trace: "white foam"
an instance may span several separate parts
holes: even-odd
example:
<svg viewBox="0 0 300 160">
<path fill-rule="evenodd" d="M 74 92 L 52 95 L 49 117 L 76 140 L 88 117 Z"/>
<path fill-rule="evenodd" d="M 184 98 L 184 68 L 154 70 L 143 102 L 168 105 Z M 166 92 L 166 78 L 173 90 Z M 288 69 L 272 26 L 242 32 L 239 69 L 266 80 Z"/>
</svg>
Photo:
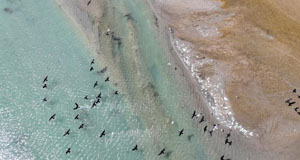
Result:
<svg viewBox="0 0 300 160">
<path fill-rule="evenodd" d="M 225 93 L 223 77 L 222 73 L 218 72 L 218 64 L 212 59 L 207 58 L 199 60 L 193 53 L 192 45 L 185 41 L 180 40 L 173 36 L 171 36 L 171 41 L 174 48 L 185 65 L 191 72 L 192 76 L 196 78 L 198 82 L 200 90 L 204 96 L 207 100 L 207 103 L 211 112 L 219 122 L 221 124 L 228 127 L 228 128 L 235 129 L 239 131 L 244 135 L 248 137 L 254 135 L 254 132 L 246 129 L 234 119 L 234 114 L 232 111 L 230 102 L 228 98 Z M 215 74 L 211 76 L 207 77 L 201 77 L 200 71 L 198 69 L 208 64 L 212 65 L 213 69 L 215 70 Z M 170 34 L 172 33 L 170 28 Z"/>
</svg>

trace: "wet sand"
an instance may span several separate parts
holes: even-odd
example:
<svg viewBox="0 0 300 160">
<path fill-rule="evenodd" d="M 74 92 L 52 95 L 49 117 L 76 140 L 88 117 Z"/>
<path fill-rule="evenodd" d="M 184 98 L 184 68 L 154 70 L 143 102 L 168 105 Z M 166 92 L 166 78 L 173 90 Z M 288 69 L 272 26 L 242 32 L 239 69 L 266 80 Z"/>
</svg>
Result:
<svg viewBox="0 0 300 160">
<path fill-rule="evenodd" d="M 300 128 L 299 124 L 300 116 L 294 111 L 293 107 L 289 107 L 283 102 L 290 97 L 297 98 L 296 94 L 292 94 L 292 89 L 298 87 L 300 75 L 296 67 L 299 58 L 297 42 L 299 42 L 299 20 L 297 8 L 293 3 L 297 4 L 297 0 L 288 4 L 280 1 L 259 1 L 253 0 L 245 2 L 225 1 L 204 1 L 198 2 L 191 0 L 183 5 L 182 1 L 167 1 L 163 3 L 156 1 L 149 1 L 157 20 L 158 32 L 163 33 L 162 40 L 168 44 L 167 50 L 173 56 L 172 67 L 178 67 L 178 71 L 189 81 L 191 91 L 197 100 L 201 110 L 211 116 L 211 123 L 218 122 L 222 125 L 224 129 L 236 131 L 234 135 L 237 146 L 250 153 L 249 157 L 259 159 L 295 159 L 299 156 L 297 152 Z M 63 10 L 67 12 L 83 33 L 96 52 L 100 50 L 99 39 L 98 35 L 103 34 L 98 30 L 99 18 L 104 13 L 101 4 L 96 4 L 97 1 L 92 1 L 94 7 L 87 9 L 87 1 L 79 1 L 69 2 L 62 0 L 56 0 Z M 173 40 L 169 28 L 171 27 L 174 33 Z M 250 154 L 258 154 L 253 156 Z"/>
</svg>

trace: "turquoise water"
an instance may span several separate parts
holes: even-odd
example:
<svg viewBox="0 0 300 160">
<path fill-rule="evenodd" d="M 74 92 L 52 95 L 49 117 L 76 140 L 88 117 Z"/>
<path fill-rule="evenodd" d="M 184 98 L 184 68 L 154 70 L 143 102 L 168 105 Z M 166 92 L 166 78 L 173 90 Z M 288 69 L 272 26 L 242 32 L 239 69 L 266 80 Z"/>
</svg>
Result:
<svg viewBox="0 0 300 160">
<path fill-rule="evenodd" d="M 68 19 L 53 1 L 28 0 L 24 1 L 14 0 L 5 0 L 0 2 L 0 34 L 0 159 L 97 159 L 112 160 L 173 159 L 199 159 L 203 160 L 218 157 L 214 151 L 205 146 L 210 140 L 203 136 L 202 129 L 190 119 L 193 108 L 193 99 L 185 87 L 186 83 L 179 79 L 174 68 L 167 65 L 171 58 L 165 55 L 155 31 L 154 19 L 142 1 L 136 0 L 126 1 L 120 0 L 102 1 L 106 6 L 106 14 L 103 19 L 104 23 L 109 26 L 121 40 L 121 45 L 102 35 L 101 44 L 105 53 L 97 57 Z M 103 96 L 100 104 L 90 110 L 91 104 L 101 90 Z M 49 76 L 48 89 L 42 89 L 42 81 L 47 74 Z M 96 71 L 90 72 L 90 61 L 94 58 L 99 58 L 94 66 Z M 162 148 L 166 148 L 166 155 L 161 157 L 156 156 Z M 178 137 L 178 130 L 185 129 L 184 136 Z M 140 151 L 134 152 L 130 151 L 137 143 Z M 109 70 L 105 73 L 97 73 L 97 72 L 107 66 Z M 52 114 L 56 114 L 56 119 L 49 122 L 48 120 Z M 63 134 L 70 128 L 70 135 L 63 138 Z M 105 128 L 106 136 L 102 138 L 98 137 Z M 124 15 L 129 13 L 134 20 L 128 20 Z M 12 8 L 10 14 L 2 9 L 7 7 Z M 110 82 L 103 82 L 108 75 L 112 78 Z M 74 111 L 75 103 L 80 104 L 80 109 Z M 66 156 L 65 151 L 70 147 L 72 152 Z M 86 124 L 84 128 L 79 130 L 78 128 L 82 123 Z M 96 80 L 100 86 L 92 88 Z M 120 95 L 114 95 L 115 90 L 120 90 Z M 42 102 L 43 97 L 47 97 L 48 102 Z M 73 118 L 79 113 L 79 121 Z M 88 94 L 89 100 L 82 99 Z M 213 142 L 215 146 L 218 142 Z"/>
</svg>

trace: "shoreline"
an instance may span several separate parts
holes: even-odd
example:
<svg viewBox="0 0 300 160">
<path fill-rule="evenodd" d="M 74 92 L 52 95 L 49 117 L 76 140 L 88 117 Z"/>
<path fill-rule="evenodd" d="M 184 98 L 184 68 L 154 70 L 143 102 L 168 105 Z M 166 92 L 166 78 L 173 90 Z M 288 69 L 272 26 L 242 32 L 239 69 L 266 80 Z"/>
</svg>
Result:
<svg viewBox="0 0 300 160">
<path fill-rule="evenodd" d="M 180 71 L 180 76 L 183 76 L 188 83 L 191 94 L 201 107 L 196 108 L 201 110 L 201 114 L 203 112 L 210 117 L 209 123 L 211 124 L 220 122 L 215 115 L 211 115 L 212 111 L 208 104 L 207 100 L 201 91 L 199 86 L 199 82 L 192 74 L 191 70 L 185 65 L 184 60 L 180 56 L 178 52 L 174 46 L 174 42 L 172 42 L 171 33 L 169 33 L 169 27 L 168 23 L 172 23 L 167 20 L 160 9 L 156 9 L 151 2 L 147 0 L 148 5 L 151 7 L 157 20 L 158 27 L 158 31 L 164 35 L 159 37 L 169 46 L 164 48 L 173 60 L 175 65 L 171 64 L 172 67 L 179 66 L 180 69 L 177 69 L 177 72 Z M 75 7 L 75 9 L 67 5 L 64 0 L 55 0 L 61 7 L 63 11 L 67 13 L 67 14 L 76 25 L 85 37 L 97 54 L 97 57 L 102 55 L 100 52 L 101 48 L 99 38 L 100 33 L 99 28 L 100 22 L 92 23 L 95 22 L 95 19 L 91 18 L 93 14 L 98 13 L 104 14 L 101 11 L 97 12 L 94 10 L 101 10 L 100 3 L 99 6 L 91 10 L 95 11 L 89 11 L 85 9 L 80 10 L 76 5 L 80 6 L 78 1 L 73 3 L 71 2 Z M 258 154 L 258 159 L 265 156 L 271 157 L 275 159 L 279 157 L 285 157 L 278 155 L 269 155 L 271 153 L 268 148 L 272 144 L 268 144 L 269 146 L 265 146 L 261 141 L 261 137 L 257 136 L 251 136 L 245 139 L 245 135 L 241 135 L 242 131 L 234 128 L 229 128 L 225 124 L 222 129 L 228 130 L 232 130 L 235 138 L 234 140 L 239 142 L 244 145 L 242 148 L 244 147 L 251 150 L 251 152 Z M 86 17 L 85 21 L 80 21 L 80 19 L 75 19 L 79 17 Z M 213 34 L 213 36 L 218 36 L 218 34 L 214 35 L 210 30 L 207 32 Z M 178 37 L 182 39 L 182 34 Z M 235 120 L 235 115 L 239 115 L 236 113 L 233 117 Z M 90 27 L 85 28 L 85 25 Z M 263 152 L 269 152 L 268 154 Z M 239 123 L 243 124 L 242 122 Z M 185 33 L 180 33 L 181 34 Z"/>
</svg>

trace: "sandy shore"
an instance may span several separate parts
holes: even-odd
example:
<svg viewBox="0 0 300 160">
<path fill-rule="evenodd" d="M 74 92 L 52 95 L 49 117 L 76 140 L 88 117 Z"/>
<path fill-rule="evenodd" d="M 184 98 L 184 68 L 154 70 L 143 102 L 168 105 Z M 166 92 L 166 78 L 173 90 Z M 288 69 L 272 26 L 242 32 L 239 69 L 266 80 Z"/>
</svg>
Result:
<svg viewBox="0 0 300 160">
<path fill-rule="evenodd" d="M 288 98 L 292 97 L 296 100 L 297 96 L 291 92 L 293 88 L 299 88 L 299 80 L 300 76 L 296 66 L 299 58 L 297 43 L 300 32 L 298 24 L 299 20 L 297 7 L 278 1 L 261 1 L 251 0 L 247 2 L 236 2 L 229 0 L 224 2 L 211 0 L 191 0 L 184 2 L 179 0 L 163 1 L 149 0 L 148 2 L 157 18 L 157 24 L 161 33 L 166 36 L 162 37 L 168 45 L 168 49 L 185 77 L 190 83 L 190 87 L 199 101 L 199 105 L 204 112 L 211 116 L 211 123 L 220 123 L 224 129 L 236 131 L 234 140 L 240 142 L 240 146 L 252 153 L 258 154 L 265 159 L 295 159 L 299 156 L 297 152 L 300 128 L 299 122 L 300 118 L 293 107 L 289 107 L 283 102 Z M 87 10 L 88 0 L 78 1 L 55 0 L 79 28 L 97 53 L 101 54 L 100 50 L 99 37 L 101 33 L 97 27 L 101 23 L 99 19 L 105 11 L 97 1 L 92 1 L 93 5 Z M 297 5 L 299 0 L 292 0 Z M 171 27 L 173 33 L 169 32 Z"/>
<path fill-rule="evenodd" d="M 284 101 L 291 97 L 297 101 L 297 94 L 292 94 L 292 89 L 299 88 L 299 73 L 296 66 L 299 59 L 299 48 L 296 44 L 299 40 L 299 16 L 297 6 L 291 5 L 300 3 L 295 1 L 283 4 L 278 1 L 260 1 L 252 0 L 248 2 L 223 1 L 191 0 L 183 2 L 178 0 L 168 1 L 161 1 L 151 0 L 150 3 L 163 20 L 174 32 L 173 45 L 185 66 L 199 84 L 199 89 L 207 101 L 209 112 L 213 113 L 214 117 L 224 126 L 238 131 L 244 135 L 246 140 L 250 140 L 268 156 L 264 159 L 297 159 L 298 155 L 297 151 L 299 138 L 299 115 L 294 111 L 295 107 L 288 107 Z"/>
</svg>

